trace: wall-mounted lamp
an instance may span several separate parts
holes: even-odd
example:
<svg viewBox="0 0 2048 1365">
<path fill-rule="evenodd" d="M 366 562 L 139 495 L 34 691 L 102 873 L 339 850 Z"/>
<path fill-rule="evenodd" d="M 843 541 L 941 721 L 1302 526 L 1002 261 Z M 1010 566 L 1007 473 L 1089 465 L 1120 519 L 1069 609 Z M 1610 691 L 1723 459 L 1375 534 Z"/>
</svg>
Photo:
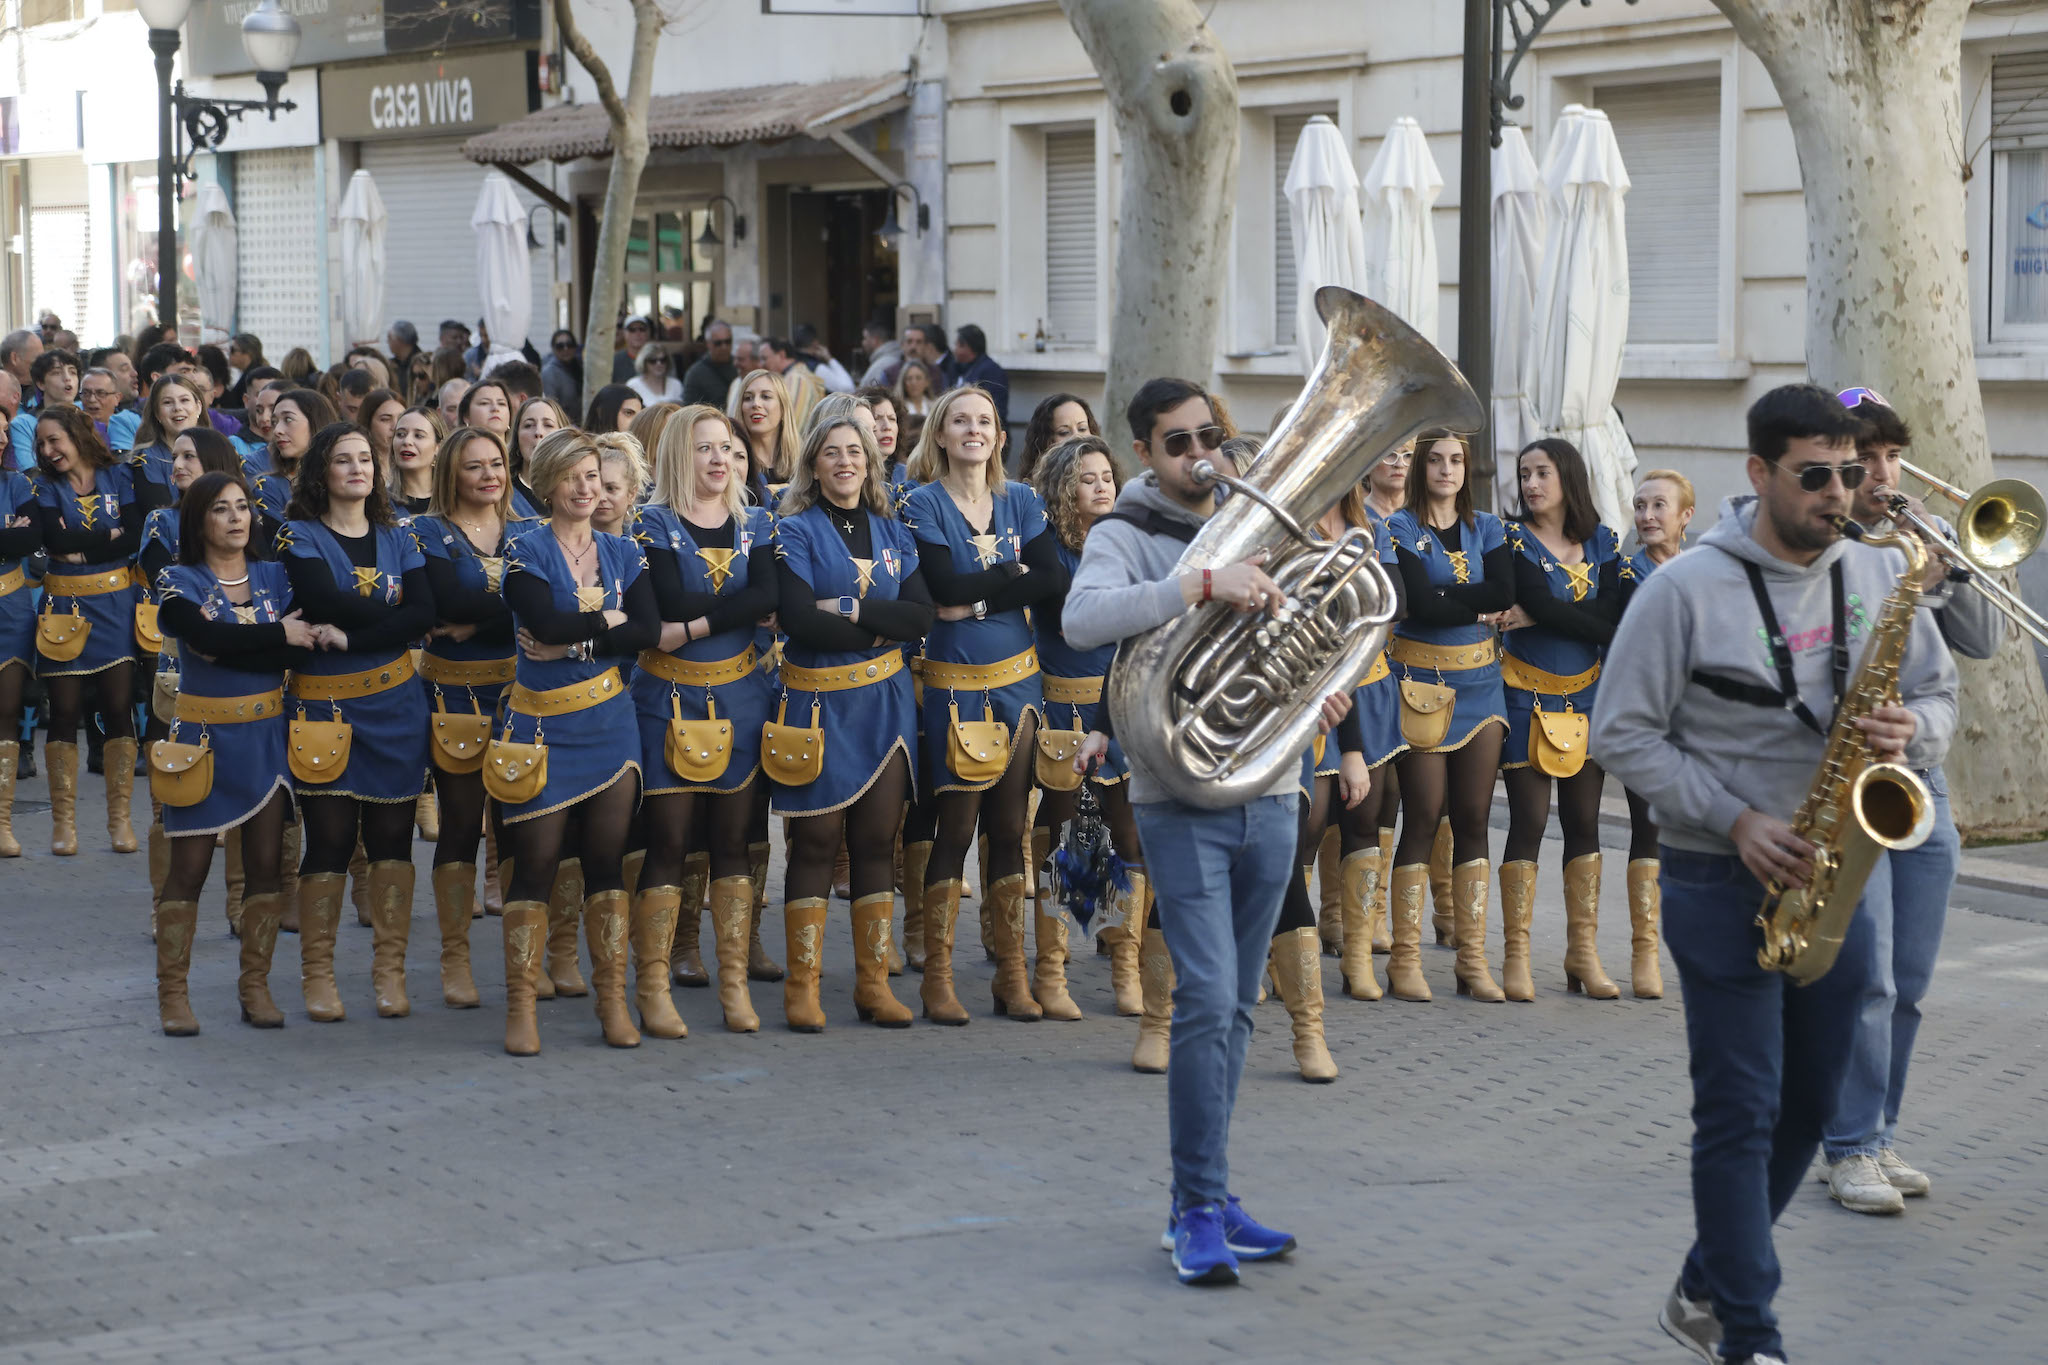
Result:
<svg viewBox="0 0 2048 1365">
<path fill-rule="evenodd" d="M 695 244 L 699 249 L 713 250 L 723 247 L 724 243 L 715 230 L 715 207 L 721 200 L 731 206 L 731 231 L 733 244 L 738 245 L 746 239 L 747 221 L 734 200 L 723 194 L 713 195 L 707 206 L 707 221 Z"/>
<path fill-rule="evenodd" d="M 549 244 L 534 227 L 534 214 L 544 211 L 551 215 L 552 230 L 551 235 L 553 247 L 566 245 L 566 226 L 553 206 L 545 203 L 535 203 L 529 210 L 527 217 L 527 246 L 529 250 L 545 249 Z"/>
<path fill-rule="evenodd" d="M 881 242 L 894 251 L 905 234 L 897 213 L 897 195 L 906 190 L 911 196 L 916 207 L 915 223 L 917 235 L 921 237 L 930 226 L 930 207 L 923 201 L 914 184 L 904 181 L 891 186 L 888 213 L 882 225 L 875 234 Z"/>
</svg>

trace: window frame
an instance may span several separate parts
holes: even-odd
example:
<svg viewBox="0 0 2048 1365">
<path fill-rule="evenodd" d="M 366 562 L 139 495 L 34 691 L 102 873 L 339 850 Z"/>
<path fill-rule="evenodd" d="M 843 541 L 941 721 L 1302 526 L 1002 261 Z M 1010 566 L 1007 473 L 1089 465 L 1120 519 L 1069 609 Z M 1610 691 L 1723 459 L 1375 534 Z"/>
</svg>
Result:
<svg viewBox="0 0 2048 1365">
<path fill-rule="evenodd" d="M 1114 262 L 1109 233 L 1112 204 L 1118 191 L 1113 136 L 1106 100 L 1100 93 L 1006 101 L 1001 114 L 998 231 L 1000 261 L 998 281 L 999 332 L 991 327 L 990 349 L 1006 367 L 1069 370 L 1101 370 L 1105 365 L 1113 311 Z M 1045 206 L 1047 134 L 1090 131 L 1094 138 L 1096 200 L 1093 217 L 1096 257 L 1097 299 L 1093 343 L 1080 346 L 1059 345 L 1049 339 L 1042 359 L 1032 343 L 1039 321 L 1047 319 L 1049 266 Z"/>
<path fill-rule="evenodd" d="M 2005 152 L 1992 150 L 1992 68 L 1996 57 L 2048 52 L 2048 15 L 2036 15 L 2009 22 L 1995 36 L 1980 38 L 1966 31 L 1961 67 L 1962 136 L 1965 149 L 1976 152 L 1972 173 L 1963 185 L 1972 337 L 1982 381 L 2048 379 L 2048 324 L 2003 325 L 2000 316 L 2004 302 L 2003 273 L 1997 268 L 2000 225 L 2010 181 L 2000 173 Z"/>
<path fill-rule="evenodd" d="M 1353 118 L 1353 82 L 1348 79 L 1291 81 L 1240 90 L 1239 171 L 1228 256 L 1224 319 L 1219 334 L 1218 372 L 1300 375 L 1300 358 L 1292 340 L 1282 344 L 1277 337 L 1277 255 L 1281 218 L 1274 189 L 1281 149 L 1276 145 L 1276 117 L 1297 114 L 1326 113 L 1337 126 L 1359 176 L 1363 177 Z"/>
</svg>

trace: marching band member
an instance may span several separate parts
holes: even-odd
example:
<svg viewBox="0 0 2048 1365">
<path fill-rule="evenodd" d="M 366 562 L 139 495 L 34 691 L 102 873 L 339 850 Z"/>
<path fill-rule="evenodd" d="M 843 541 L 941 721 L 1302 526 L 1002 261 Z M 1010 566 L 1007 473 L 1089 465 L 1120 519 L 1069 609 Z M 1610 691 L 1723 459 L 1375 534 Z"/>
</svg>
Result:
<svg viewBox="0 0 2048 1365">
<path fill-rule="evenodd" d="M 647 458 L 639 441 L 628 433 L 602 433 L 594 437 L 601 459 L 601 496 L 592 511 L 591 526 L 595 532 L 632 539 L 640 491 L 647 483 Z"/>
<path fill-rule="evenodd" d="M 512 440 L 513 407 L 510 392 L 500 380 L 485 377 L 471 385 L 463 394 L 457 405 L 457 426 L 471 426 L 490 431 L 509 445 Z"/>
<path fill-rule="evenodd" d="M 1570 441 L 1545 437 L 1517 455 L 1518 488 L 1524 516 L 1506 527 L 1516 578 L 1515 604 L 1489 618 L 1504 635 L 1503 669 L 1508 721 L 1503 760 L 1511 818 L 1500 870 L 1504 994 L 1521 1003 L 1535 999 L 1529 964 L 1529 930 L 1533 914 L 1537 860 L 1550 811 L 1551 781 L 1555 779 L 1563 840 L 1567 948 L 1564 965 L 1568 992 L 1606 1000 L 1620 995 L 1599 961 L 1596 944 L 1600 883 L 1599 808 L 1605 774 L 1586 756 L 1586 733 L 1597 690 L 1601 652 L 1611 639 L 1633 574 L 1612 529 L 1600 524 L 1584 459 Z"/>
<path fill-rule="evenodd" d="M 1418 435 L 1403 508 L 1388 521 L 1405 593 L 1407 617 L 1396 628 L 1389 654 L 1403 686 L 1403 728 L 1412 746 L 1398 761 L 1404 815 L 1392 876 L 1393 931 L 1387 985 L 1398 1000 L 1427 1001 L 1432 997 L 1420 967 L 1420 906 L 1439 815 L 1448 811 L 1453 832 L 1458 992 L 1496 1001 L 1504 997 L 1486 969 L 1483 933 L 1490 880 L 1487 825 L 1506 721 L 1497 644 L 1483 617 L 1512 605 L 1515 579 L 1500 520 L 1472 506 L 1465 438 L 1438 429 Z"/>
<path fill-rule="evenodd" d="M 697 900 L 684 904 L 684 886 L 702 894 L 684 875 L 691 832 L 701 824 L 708 832 L 710 894 L 721 1006 L 728 1031 L 753 1033 L 760 1025 L 748 994 L 747 967 L 755 898 L 747 844 L 759 780 L 762 725 L 769 720 L 774 687 L 759 669 L 754 633 L 758 621 L 774 612 L 778 600 L 773 523 L 768 511 L 746 505 L 744 454 L 728 418 L 714 407 L 693 404 L 674 415 L 662 432 L 655 455 L 653 495 L 639 512 L 636 534 L 646 556 L 661 617 L 659 645 L 643 652 L 632 683 L 646 784 L 647 852 L 632 910 L 643 1029 L 650 1031 L 649 1011 L 674 1013 L 667 991 L 671 940 L 679 953 L 697 953 L 702 913 Z"/>
<path fill-rule="evenodd" d="M 269 992 L 268 975 L 280 922 L 282 837 L 293 812 L 282 688 L 285 671 L 301 663 L 316 635 L 294 607 L 286 568 L 248 553 L 257 514 L 241 474 L 209 470 L 190 484 L 181 500 L 177 561 L 157 578 L 163 629 L 180 647 L 180 681 L 168 740 L 152 752 L 153 787 L 161 783 L 166 798 L 162 817 L 170 842 L 169 864 L 156 919 L 158 995 L 163 1032 L 189 1036 L 201 1030 L 190 1008 L 186 981 L 197 922 L 197 899 L 210 867 L 217 834 L 240 829 L 246 888 L 238 932 L 241 942 L 237 991 L 243 1020 L 257 1028 L 281 1028 L 285 1019 Z"/>
<path fill-rule="evenodd" d="M 786 636 L 775 725 L 764 732 L 762 762 L 774 785 L 772 811 L 791 819 L 784 917 L 788 965 L 784 994 L 785 1021 L 794 1032 L 821 1032 L 827 1021 L 818 999 L 823 931 L 834 861 L 842 842 L 849 848 L 858 1016 L 884 1027 L 908 1027 L 913 1017 L 888 988 L 894 837 L 904 804 L 914 791 L 911 756 L 916 734 L 915 703 L 901 645 L 927 633 L 933 614 L 919 564 L 918 543 L 892 513 L 878 452 L 861 426 L 849 421 L 811 430 L 778 509 L 778 622 Z M 925 993 L 926 1017 L 965 1023 L 947 981 L 941 996 Z"/>
<path fill-rule="evenodd" d="M 537 518 L 537 507 L 525 482 L 525 471 L 539 442 L 554 431 L 574 427 L 574 423 L 557 403 L 547 397 L 534 397 L 521 402 L 516 419 L 516 438 L 511 447 L 512 489 L 515 509 L 522 518 Z"/>
<path fill-rule="evenodd" d="M 340 420 L 331 403 L 315 389 L 288 389 L 277 396 L 271 410 L 271 440 L 266 448 L 245 457 L 245 474 L 264 513 L 276 524 L 285 522 L 296 475 L 316 433 Z"/>
<path fill-rule="evenodd" d="M 913 534 L 938 615 L 924 646 L 922 776 L 936 808 L 936 831 L 924 888 L 925 969 L 922 993 L 928 1017 L 943 1023 L 967 1023 L 951 987 L 951 945 L 966 853 L 973 847 L 978 818 L 989 837 L 990 865 L 982 888 L 998 967 L 994 990 L 997 1011 L 1019 1021 L 1042 1018 L 1025 966 L 1025 850 L 1033 754 L 1044 701 L 1026 608 L 1062 597 L 1070 580 L 1037 492 L 1002 475 L 1003 431 L 994 402 L 984 390 L 971 385 L 950 391 L 935 404 L 911 461 L 911 475 L 923 484 L 903 501 L 903 519 Z"/>
<path fill-rule="evenodd" d="M 391 461 L 389 469 L 395 509 L 404 515 L 417 517 L 431 511 L 438 482 L 435 457 L 449 435 L 436 409 L 428 405 L 416 405 L 404 409 L 394 417 L 389 443 Z"/>
<path fill-rule="evenodd" d="M 346 1017 L 334 978 L 334 954 L 346 872 L 359 840 L 366 854 L 373 941 L 373 982 L 379 1016 L 403 1017 L 411 1011 L 403 978 L 413 902 L 412 822 L 428 766 L 428 715 L 409 646 L 432 630 L 437 613 L 418 541 L 410 529 L 397 524 L 369 438 L 351 423 L 332 423 L 316 432 L 299 464 L 279 546 L 295 602 L 315 628 L 316 651 L 291 672 L 290 701 L 295 717 L 289 758 L 305 829 L 298 901 L 303 988 L 308 1016 L 319 1023 Z"/>
<path fill-rule="evenodd" d="M 104 761 L 110 843 L 116 853 L 138 850 L 131 820 L 136 744 L 132 700 L 135 668 L 137 591 L 133 568 L 148 510 L 162 496 L 110 452 L 80 408 L 59 405 L 39 412 L 34 435 L 38 469 L 37 504 L 42 543 L 50 558 L 37 625 L 37 675 L 45 681 L 49 707 L 49 737 L 45 748 L 53 820 L 52 853 L 76 854 L 77 731 L 84 713 L 85 682 L 90 677 L 107 731 Z"/>
<path fill-rule="evenodd" d="M 18 774 L 23 693 L 35 655 L 35 595 L 28 589 L 25 563 L 42 548 L 42 523 L 35 488 L 27 476 L 9 468 L 0 470 L 0 738 L 0 807 L 0 858 L 21 857 L 22 848 L 12 831 L 12 810 Z"/>
<path fill-rule="evenodd" d="M 783 381 L 772 372 L 761 368 L 743 376 L 737 390 L 737 399 L 728 414 L 738 430 L 749 458 L 748 485 L 760 505 L 773 505 L 772 489 L 778 489 L 790 481 L 795 462 L 804 446 Z"/>
<path fill-rule="evenodd" d="M 1057 393 L 1042 400 L 1036 407 L 1026 429 L 1019 466 L 1019 479 L 1036 484 L 1035 475 L 1039 463 L 1049 451 L 1068 441 L 1087 436 L 1100 437 L 1100 429 L 1088 404 L 1079 396 L 1068 393 Z"/>
<path fill-rule="evenodd" d="M 601 450 L 586 432 L 565 429 L 544 437 L 527 469 L 535 492 L 551 511 L 545 524 L 519 536 L 508 549 L 504 593 L 519 632 L 517 670 L 501 732 L 506 759 L 523 759 L 517 781 L 507 782 L 487 763 L 487 786 L 500 806 L 514 866 L 504 916 L 507 987 L 506 1052 L 532 1056 L 540 1051 L 533 990 L 547 933 L 547 903 L 565 846 L 578 851 L 584 887 L 583 921 L 591 957 L 596 1010 L 607 1045 L 633 1048 L 641 1040 L 624 1005 L 629 925 L 621 862 L 640 793 L 640 745 L 621 667 L 658 640 L 658 611 L 641 552 L 629 539 L 592 530 L 591 517 L 603 495 Z"/>
<path fill-rule="evenodd" d="M 172 444 L 179 433 L 195 428 L 213 429 L 201 383 L 181 370 L 161 374 L 149 391 L 135 435 L 135 453 L 129 458 L 138 475 L 162 490 L 167 499 L 171 486 Z"/>
</svg>

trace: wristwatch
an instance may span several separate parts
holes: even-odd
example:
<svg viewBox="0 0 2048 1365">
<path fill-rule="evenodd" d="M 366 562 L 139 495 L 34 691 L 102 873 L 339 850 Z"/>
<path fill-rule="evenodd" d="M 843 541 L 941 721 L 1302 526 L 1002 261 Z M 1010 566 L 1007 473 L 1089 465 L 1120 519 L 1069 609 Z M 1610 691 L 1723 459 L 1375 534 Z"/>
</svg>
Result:
<svg viewBox="0 0 2048 1365">
<path fill-rule="evenodd" d="M 988 608 L 986 600 L 978 600 L 971 605 L 975 620 L 986 620 Z"/>
<path fill-rule="evenodd" d="M 857 599 L 850 595 L 843 595 L 838 598 L 838 612 L 842 617 L 850 619 L 854 616 Z"/>
</svg>

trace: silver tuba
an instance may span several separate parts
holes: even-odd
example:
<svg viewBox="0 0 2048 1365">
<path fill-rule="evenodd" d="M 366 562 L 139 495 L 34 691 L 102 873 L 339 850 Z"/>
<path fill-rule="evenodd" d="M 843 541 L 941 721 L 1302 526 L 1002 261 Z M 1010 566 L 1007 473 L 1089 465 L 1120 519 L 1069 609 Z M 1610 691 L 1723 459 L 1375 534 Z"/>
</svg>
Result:
<svg viewBox="0 0 2048 1365">
<path fill-rule="evenodd" d="M 1299 763 L 1317 731 L 1322 698 L 1353 689 L 1384 645 L 1397 601 L 1369 529 L 1351 528 L 1334 542 L 1321 539 L 1314 524 L 1388 452 L 1430 425 L 1475 432 L 1483 425 L 1483 407 L 1460 373 L 1429 341 L 1383 306 L 1346 289 L 1327 286 L 1316 291 L 1317 308 L 1329 331 L 1325 347 L 1301 395 L 1272 433 L 1252 470 L 1241 480 L 1202 461 L 1195 472 L 1233 490 L 1180 557 L 1175 573 L 1234 564 L 1263 549 L 1266 571 L 1286 593 L 1286 603 L 1270 617 L 1211 602 L 1124 642 L 1108 678 L 1107 698 L 1117 739 L 1131 757 L 1181 802 L 1210 810 L 1239 805 L 1267 790 L 1283 769 Z"/>
</svg>

